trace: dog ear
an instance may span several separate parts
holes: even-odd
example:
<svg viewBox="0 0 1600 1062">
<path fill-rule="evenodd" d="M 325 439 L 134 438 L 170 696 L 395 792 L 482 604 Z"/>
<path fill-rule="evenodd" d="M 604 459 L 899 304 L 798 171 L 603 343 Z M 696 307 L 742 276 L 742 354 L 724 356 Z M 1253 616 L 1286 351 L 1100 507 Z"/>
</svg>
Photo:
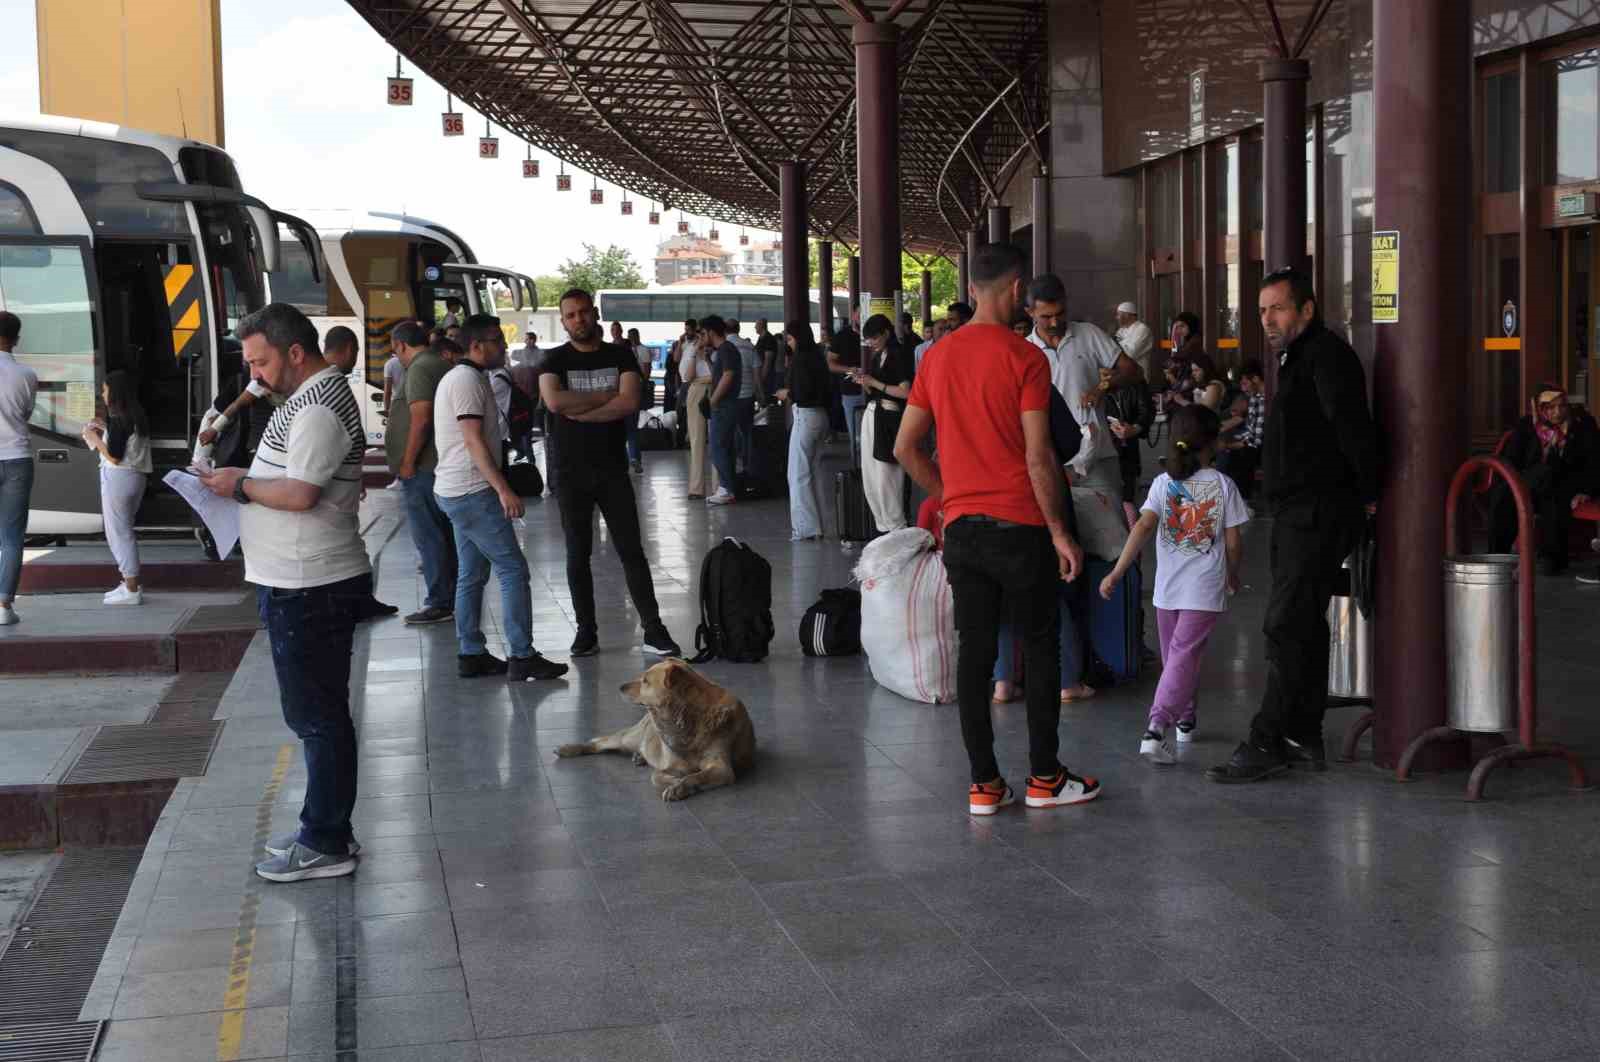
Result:
<svg viewBox="0 0 1600 1062">
<path fill-rule="evenodd" d="M 698 677 L 694 671 L 684 663 L 674 660 L 668 660 L 659 665 L 665 669 L 662 683 L 665 689 L 680 694 L 694 688 L 698 685 Z"/>
</svg>

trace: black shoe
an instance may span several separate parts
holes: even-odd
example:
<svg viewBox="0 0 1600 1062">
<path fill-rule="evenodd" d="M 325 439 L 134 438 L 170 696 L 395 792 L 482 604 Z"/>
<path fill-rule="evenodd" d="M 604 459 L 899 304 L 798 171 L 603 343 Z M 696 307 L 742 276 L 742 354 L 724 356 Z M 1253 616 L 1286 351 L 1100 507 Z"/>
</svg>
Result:
<svg viewBox="0 0 1600 1062">
<path fill-rule="evenodd" d="M 355 622 L 359 623 L 395 615 L 399 610 L 398 606 L 389 605 L 370 597 L 356 608 Z"/>
<path fill-rule="evenodd" d="M 649 654 L 666 657 L 682 657 L 682 651 L 678 644 L 674 641 L 664 625 L 659 623 L 646 629 L 643 640 L 642 651 Z"/>
<path fill-rule="evenodd" d="M 535 651 L 531 656 L 524 658 L 512 658 L 507 661 L 506 671 L 508 682 L 522 682 L 557 679 L 565 675 L 569 669 L 568 664 L 552 662 Z"/>
<path fill-rule="evenodd" d="M 508 667 L 507 662 L 485 652 L 471 655 L 458 655 L 458 677 L 467 678 L 503 675 L 507 673 Z"/>
<path fill-rule="evenodd" d="M 1328 769 L 1324 742 L 1320 738 L 1298 743 L 1291 739 L 1285 740 L 1285 758 L 1290 766 L 1317 772 L 1322 772 Z"/>
<path fill-rule="evenodd" d="M 1216 783 L 1231 784 L 1261 781 L 1289 770 L 1289 765 L 1282 755 L 1254 745 L 1247 741 L 1239 744 L 1228 762 L 1209 768 L 1206 772 L 1207 779 Z"/>
<path fill-rule="evenodd" d="M 570 656 L 575 657 L 587 657 L 598 654 L 598 642 L 596 630 L 580 628 L 577 633 L 570 649 Z"/>
<path fill-rule="evenodd" d="M 406 625 L 428 625 L 446 622 L 453 620 L 453 608 L 433 606 L 428 606 L 403 618 Z"/>
</svg>

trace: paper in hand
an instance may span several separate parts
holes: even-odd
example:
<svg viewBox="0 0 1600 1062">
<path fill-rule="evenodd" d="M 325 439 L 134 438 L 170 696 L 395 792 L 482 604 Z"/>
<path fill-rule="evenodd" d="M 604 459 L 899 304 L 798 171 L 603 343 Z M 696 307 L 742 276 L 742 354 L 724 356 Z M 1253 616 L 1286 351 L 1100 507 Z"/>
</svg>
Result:
<svg viewBox="0 0 1600 1062">
<path fill-rule="evenodd" d="M 219 558 L 228 558 L 239 538 L 239 504 L 230 498 L 220 497 L 208 489 L 191 473 L 175 469 L 167 473 L 162 481 L 179 493 L 200 517 L 214 540 Z"/>
</svg>

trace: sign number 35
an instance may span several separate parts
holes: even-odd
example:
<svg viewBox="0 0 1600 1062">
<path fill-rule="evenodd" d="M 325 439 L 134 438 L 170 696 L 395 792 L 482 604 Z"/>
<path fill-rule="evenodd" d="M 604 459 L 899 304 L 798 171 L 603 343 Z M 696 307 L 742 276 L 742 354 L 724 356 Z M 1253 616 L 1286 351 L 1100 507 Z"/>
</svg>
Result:
<svg viewBox="0 0 1600 1062">
<path fill-rule="evenodd" d="M 413 102 L 413 80 L 409 78 L 392 77 L 387 80 L 387 101 L 390 106 L 411 106 Z"/>
</svg>

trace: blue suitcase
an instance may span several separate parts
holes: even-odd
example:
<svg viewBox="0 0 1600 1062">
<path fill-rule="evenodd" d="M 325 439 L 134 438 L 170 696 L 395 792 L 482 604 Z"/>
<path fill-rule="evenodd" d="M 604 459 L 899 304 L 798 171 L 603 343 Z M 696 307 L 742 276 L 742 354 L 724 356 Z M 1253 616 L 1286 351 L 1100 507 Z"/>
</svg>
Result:
<svg viewBox="0 0 1600 1062">
<path fill-rule="evenodd" d="M 1098 589 L 1101 582 L 1115 566 L 1110 562 L 1088 556 L 1084 564 L 1090 598 L 1088 611 L 1089 641 L 1093 654 L 1109 671 L 1114 683 L 1121 684 L 1138 679 L 1141 662 L 1140 617 L 1142 606 L 1142 578 L 1137 566 L 1129 570 L 1109 601 L 1101 597 Z"/>
</svg>

